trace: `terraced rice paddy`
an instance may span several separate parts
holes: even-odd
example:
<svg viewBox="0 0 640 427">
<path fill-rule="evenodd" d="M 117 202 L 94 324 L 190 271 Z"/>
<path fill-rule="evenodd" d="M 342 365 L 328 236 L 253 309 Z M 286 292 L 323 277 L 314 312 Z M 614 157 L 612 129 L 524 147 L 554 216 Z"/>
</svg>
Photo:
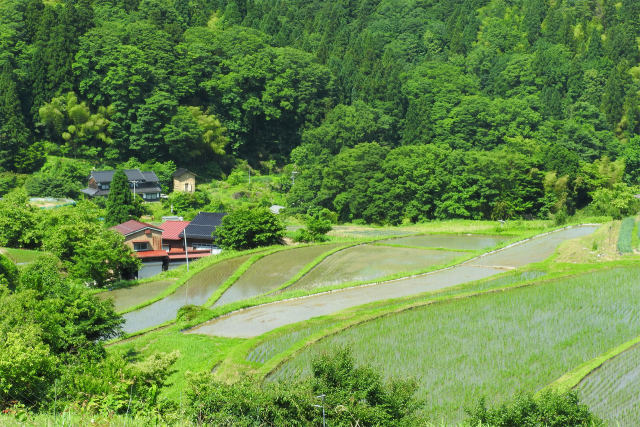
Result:
<svg viewBox="0 0 640 427">
<path fill-rule="evenodd" d="M 253 297 L 275 289 L 292 278 L 305 266 L 316 258 L 324 253 L 341 246 L 339 243 L 338 244 L 324 245 L 304 247 L 277 252 L 260 259 L 247 270 L 221 297 L 214 306 L 219 306 L 236 301 Z"/>
<path fill-rule="evenodd" d="M 288 349 L 297 342 L 306 338 L 315 333 L 332 326 L 333 322 L 327 323 L 316 323 L 309 326 L 289 331 L 259 344 L 247 355 L 247 360 L 255 362 L 264 363 L 276 355 Z M 521 282 L 532 280 L 543 276 L 547 273 L 539 271 L 528 271 L 526 272 L 510 273 L 504 276 L 493 279 L 485 280 L 480 281 L 463 289 L 456 287 L 450 290 L 438 292 L 436 296 L 440 297 L 463 292 L 476 292 L 492 288 L 498 288 Z M 424 301 L 424 295 L 418 299 Z"/>
<path fill-rule="evenodd" d="M 636 346 L 606 362 L 582 381 L 578 387 L 578 392 L 582 402 L 588 405 L 593 412 L 611 425 L 625 427 L 637 426 L 640 422 L 640 346 Z"/>
<path fill-rule="evenodd" d="M 458 252 L 381 246 L 368 244 L 357 246 L 340 251 L 330 256 L 297 282 L 287 289 L 311 289 L 357 281 L 368 281 L 398 273 L 423 270 L 431 266 L 448 263 L 466 254 Z"/>
<path fill-rule="evenodd" d="M 510 237 L 500 236 L 479 235 L 467 234 L 462 235 L 448 234 L 433 234 L 429 235 L 412 236 L 395 239 L 385 240 L 378 243 L 383 244 L 432 248 L 443 248 L 455 250 L 478 250 L 493 247 L 508 240 Z"/>
<path fill-rule="evenodd" d="M 350 346 L 357 360 L 377 366 L 386 377 L 415 377 L 419 381 L 421 397 L 426 399 L 428 412 L 435 421 L 456 422 L 463 417 L 463 408 L 474 404 L 480 396 L 488 396 L 491 400 L 503 401 L 518 391 L 535 391 L 584 362 L 638 335 L 640 328 L 640 268 L 626 268 L 587 274 L 534 286 L 434 305 L 380 318 L 329 337 L 312 346 L 284 365 L 271 379 L 308 374 L 311 359 L 318 353 L 332 351 L 341 346 Z"/>
<path fill-rule="evenodd" d="M 109 299 L 113 300 L 116 311 L 122 311 L 130 307 L 135 306 L 155 297 L 161 293 L 175 282 L 175 280 L 164 280 L 160 281 L 147 282 L 128 288 L 124 288 L 106 292 L 102 292 L 96 295 L 100 299 L 104 300 Z"/>
<path fill-rule="evenodd" d="M 248 259 L 250 255 L 246 255 L 219 262 L 209 267 L 195 275 L 190 279 L 174 293 L 150 305 L 124 315 L 126 322 L 123 329 L 128 333 L 139 331 L 175 319 L 179 308 L 187 304 L 200 305 L 204 304 L 212 293 L 243 263 Z"/>
</svg>

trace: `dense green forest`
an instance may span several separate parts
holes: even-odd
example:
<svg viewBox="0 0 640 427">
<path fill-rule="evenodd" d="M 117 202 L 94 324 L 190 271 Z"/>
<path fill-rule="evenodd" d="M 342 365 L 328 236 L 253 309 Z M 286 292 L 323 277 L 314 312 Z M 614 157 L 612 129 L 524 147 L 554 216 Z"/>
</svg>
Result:
<svg viewBox="0 0 640 427">
<path fill-rule="evenodd" d="M 525 218 L 569 215 L 590 205 L 593 212 L 621 216 L 634 209 L 633 196 L 640 181 L 640 50 L 640 3 L 631 0 L 139 0 L 5 0 L 0 3 L 0 169 L 28 174 L 41 168 L 47 154 L 86 159 L 98 166 L 115 166 L 134 158 L 142 162 L 173 162 L 214 178 L 228 173 L 240 159 L 265 172 L 280 167 L 287 174 L 296 173 L 294 186 L 284 185 L 292 211 L 302 213 L 322 207 L 337 213 L 340 220 L 394 223 L 441 218 Z"/>
</svg>

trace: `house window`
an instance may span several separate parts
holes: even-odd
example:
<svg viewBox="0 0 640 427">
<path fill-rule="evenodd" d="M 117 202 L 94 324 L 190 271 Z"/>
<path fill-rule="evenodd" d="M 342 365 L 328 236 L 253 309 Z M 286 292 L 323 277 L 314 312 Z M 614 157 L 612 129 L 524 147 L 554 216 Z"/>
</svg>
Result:
<svg viewBox="0 0 640 427">
<path fill-rule="evenodd" d="M 189 183 L 185 183 L 184 185 L 184 189 L 187 193 L 189 190 Z"/>
<path fill-rule="evenodd" d="M 101 184 L 100 183 L 99 188 L 103 190 L 108 190 L 109 188 L 109 184 Z"/>
<path fill-rule="evenodd" d="M 149 246 L 148 242 L 134 242 L 134 251 L 145 251 L 149 250 Z"/>
</svg>

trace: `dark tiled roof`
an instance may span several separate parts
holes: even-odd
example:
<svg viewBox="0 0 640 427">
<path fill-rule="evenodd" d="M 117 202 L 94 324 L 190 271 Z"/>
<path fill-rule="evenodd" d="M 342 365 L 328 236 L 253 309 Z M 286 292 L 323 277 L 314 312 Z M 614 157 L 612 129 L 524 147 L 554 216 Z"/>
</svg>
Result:
<svg viewBox="0 0 640 427">
<path fill-rule="evenodd" d="M 125 236 L 147 228 L 150 228 L 161 232 L 163 230 L 153 225 L 134 220 L 130 220 L 110 228 L 116 231 Z"/>
<path fill-rule="evenodd" d="M 190 173 L 194 175 L 196 175 L 196 174 L 189 170 L 185 168 L 179 168 L 174 172 L 173 177 L 178 177 L 183 175 L 186 173 Z"/>
<path fill-rule="evenodd" d="M 183 231 L 180 235 L 182 239 L 186 233 L 187 238 L 193 238 L 209 240 L 213 241 L 214 239 L 213 234 L 216 228 L 221 225 L 222 219 L 227 213 L 218 213 L 200 212 Z"/>
<path fill-rule="evenodd" d="M 150 182 L 157 183 L 160 181 L 154 171 L 143 171 L 142 174 L 146 182 Z"/>
<path fill-rule="evenodd" d="M 123 171 L 127 177 L 128 181 L 152 182 L 155 183 L 159 182 L 159 180 L 155 173 L 152 171 L 141 172 L 139 169 L 127 169 Z M 110 183 L 113 179 L 115 171 L 113 170 L 107 170 L 103 171 L 92 171 L 91 176 L 99 183 Z"/>
</svg>

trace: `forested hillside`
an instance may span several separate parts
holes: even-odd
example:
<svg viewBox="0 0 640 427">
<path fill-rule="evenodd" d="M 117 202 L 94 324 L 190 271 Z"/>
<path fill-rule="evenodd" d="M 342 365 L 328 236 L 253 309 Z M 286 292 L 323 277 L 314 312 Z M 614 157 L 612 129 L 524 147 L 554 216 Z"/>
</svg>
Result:
<svg viewBox="0 0 640 427">
<path fill-rule="evenodd" d="M 246 160 L 255 168 L 284 167 L 285 173 L 297 172 L 293 188 L 287 188 L 290 208 L 297 213 L 323 206 L 337 213 L 340 220 L 392 223 L 454 217 L 499 219 L 571 214 L 590 205 L 592 212 L 621 216 L 634 209 L 634 186 L 640 183 L 640 51 L 640 3 L 632 0 L 219 0 L 1 0 L 0 5 L 0 169 L 29 173 L 39 170 L 48 154 L 86 159 L 98 165 L 115 166 L 134 157 L 141 161 L 174 162 L 213 178 L 229 171 L 237 160 Z"/>
</svg>

